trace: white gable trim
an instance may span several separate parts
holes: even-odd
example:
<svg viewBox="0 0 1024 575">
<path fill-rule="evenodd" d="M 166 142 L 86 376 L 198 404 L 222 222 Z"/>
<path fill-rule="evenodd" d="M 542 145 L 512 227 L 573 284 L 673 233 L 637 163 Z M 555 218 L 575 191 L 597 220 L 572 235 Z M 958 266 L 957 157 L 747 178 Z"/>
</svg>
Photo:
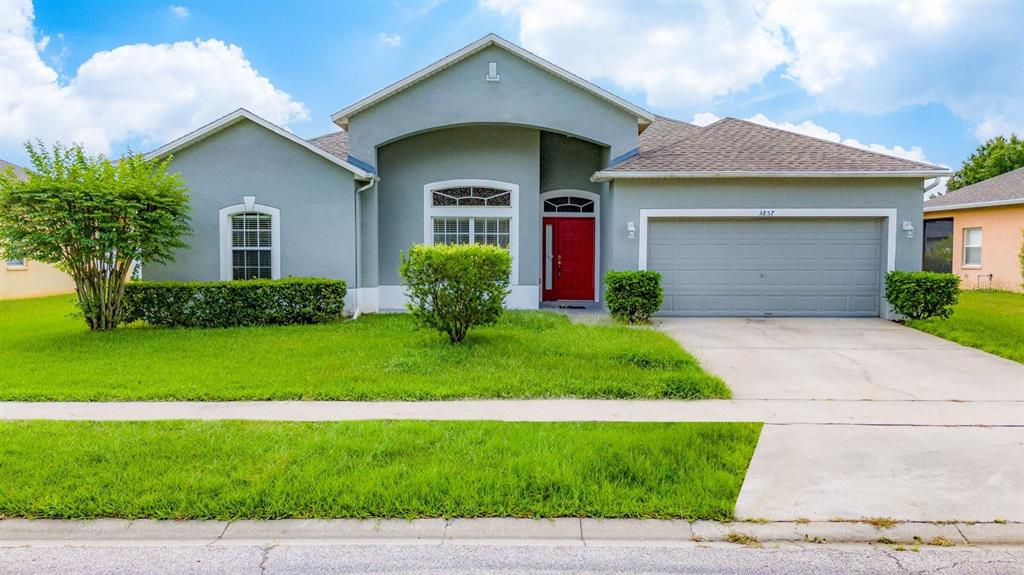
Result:
<svg viewBox="0 0 1024 575">
<path fill-rule="evenodd" d="M 651 113 L 522 48 L 494 34 L 489 34 L 479 40 L 393 84 L 331 115 L 332 121 L 343 128 L 347 126 L 349 117 L 374 105 L 434 74 L 490 46 L 496 45 L 564 80 L 637 116 L 639 123 L 645 125 L 654 121 L 655 116 Z"/>
<path fill-rule="evenodd" d="M 328 153 L 285 129 L 266 120 L 243 108 L 235 111 L 189 133 L 169 143 L 146 155 L 147 159 L 158 158 L 172 154 L 235 124 L 243 120 L 249 120 L 266 129 L 297 144 L 319 156 L 351 172 L 360 180 L 374 180 L 376 176 L 348 162 Z"/>
</svg>

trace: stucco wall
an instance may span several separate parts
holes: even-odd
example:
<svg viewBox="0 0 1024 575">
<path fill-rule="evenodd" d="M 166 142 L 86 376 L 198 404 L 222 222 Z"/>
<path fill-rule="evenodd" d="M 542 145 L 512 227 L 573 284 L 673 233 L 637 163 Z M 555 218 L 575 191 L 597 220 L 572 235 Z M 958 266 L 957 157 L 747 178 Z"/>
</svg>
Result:
<svg viewBox="0 0 1024 575">
<path fill-rule="evenodd" d="M 352 116 L 349 125 L 349 154 L 357 159 L 374 165 L 375 148 L 407 136 L 440 127 L 479 123 L 500 123 L 535 127 L 578 136 L 612 148 L 609 156 L 613 158 L 637 148 L 637 118 L 628 112 L 498 47 L 491 46 Z M 500 81 L 488 83 L 485 79 L 489 62 L 497 62 Z M 384 174 L 378 158 L 378 169 Z"/>
<path fill-rule="evenodd" d="M 48 264 L 27 259 L 24 266 L 8 266 L 5 261 L 0 260 L 0 299 L 13 299 L 37 297 L 73 292 L 75 288 L 73 280 L 66 274 Z"/>
<path fill-rule="evenodd" d="M 953 239 L 952 272 L 961 277 L 961 286 L 966 289 L 983 288 L 989 287 L 988 274 L 992 275 L 991 288 L 1022 292 L 1021 264 L 1019 258 L 1024 228 L 1024 205 L 985 208 L 925 213 L 925 219 L 953 218 Z M 964 228 L 982 227 L 982 264 L 976 267 L 963 265 L 963 248 Z"/>
<path fill-rule="evenodd" d="M 243 196 L 255 196 L 256 203 L 280 209 L 281 227 L 281 276 L 309 276 L 345 279 L 351 288 L 355 287 L 355 183 L 351 173 L 302 147 L 249 121 L 242 121 L 175 154 L 170 170 L 181 173 L 191 191 L 193 235 L 184 239 L 190 247 L 176 252 L 175 262 L 165 265 L 147 265 L 142 272 L 146 280 L 220 280 L 220 243 L 218 213 L 221 208 L 243 203 Z"/>
<path fill-rule="evenodd" d="M 904 232 L 897 231 L 895 269 L 919 270 L 921 265 L 922 209 L 923 203 L 921 181 L 908 179 L 849 179 L 771 179 L 617 180 L 612 185 L 606 207 L 607 229 L 604 249 L 610 252 L 605 262 L 606 269 L 637 269 L 639 254 L 639 233 L 635 239 L 627 239 L 627 222 L 633 221 L 639 231 L 641 209 L 732 208 L 897 208 L 898 229 L 904 221 L 910 221 L 914 227 L 914 238 L 907 238 Z"/>
<path fill-rule="evenodd" d="M 540 192 L 564 189 L 572 189 L 600 193 L 604 184 L 590 181 L 591 175 L 603 167 L 606 149 L 593 143 L 568 136 L 547 132 L 540 132 Z"/>
<path fill-rule="evenodd" d="M 457 179 L 484 179 L 513 183 L 519 185 L 519 207 L 518 222 L 519 259 L 513 264 L 519 267 L 519 285 L 537 285 L 539 281 L 539 162 L 540 136 L 538 130 L 520 127 L 491 125 L 451 128 L 420 134 L 382 147 L 379 152 L 381 181 L 378 185 L 379 217 L 379 281 L 381 285 L 397 285 L 401 283 L 398 271 L 399 253 L 414 244 L 424 242 L 424 186 L 429 183 Z"/>
</svg>

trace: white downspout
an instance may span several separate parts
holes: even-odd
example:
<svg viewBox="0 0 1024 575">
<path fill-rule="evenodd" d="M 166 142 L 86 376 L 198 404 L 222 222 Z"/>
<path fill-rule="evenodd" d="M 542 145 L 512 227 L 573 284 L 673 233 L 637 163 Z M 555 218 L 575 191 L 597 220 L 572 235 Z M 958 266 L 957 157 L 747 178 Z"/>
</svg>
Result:
<svg viewBox="0 0 1024 575">
<path fill-rule="evenodd" d="M 357 319 L 361 316 L 360 285 L 361 279 L 360 275 L 361 269 L 361 237 L 360 196 L 362 192 L 376 185 L 379 180 L 378 176 L 371 176 L 370 180 L 364 185 L 356 190 L 354 197 L 355 221 L 356 225 L 355 244 L 355 271 L 356 295 L 357 303 L 355 312 L 352 317 L 353 321 Z"/>
</svg>

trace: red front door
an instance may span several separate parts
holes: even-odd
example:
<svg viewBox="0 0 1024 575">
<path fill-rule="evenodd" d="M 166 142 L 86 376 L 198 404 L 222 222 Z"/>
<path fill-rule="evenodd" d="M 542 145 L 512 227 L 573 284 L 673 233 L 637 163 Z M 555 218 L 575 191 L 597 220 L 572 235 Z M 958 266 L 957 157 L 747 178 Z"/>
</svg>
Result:
<svg viewBox="0 0 1024 575">
<path fill-rule="evenodd" d="M 591 218 L 563 218 L 554 217 L 543 219 L 543 297 L 544 301 L 559 300 L 594 300 L 595 256 L 595 220 Z"/>
</svg>

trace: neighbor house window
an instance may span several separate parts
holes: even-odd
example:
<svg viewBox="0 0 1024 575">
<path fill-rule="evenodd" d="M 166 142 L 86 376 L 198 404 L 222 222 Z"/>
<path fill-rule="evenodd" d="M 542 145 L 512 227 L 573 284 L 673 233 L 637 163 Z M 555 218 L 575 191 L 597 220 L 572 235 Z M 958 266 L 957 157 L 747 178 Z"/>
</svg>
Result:
<svg viewBox="0 0 1024 575">
<path fill-rule="evenodd" d="M 232 242 L 232 280 L 267 279 L 272 278 L 272 234 L 271 229 L 272 217 L 266 214 L 253 212 L 244 212 L 231 216 Z"/>
<path fill-rule="evenodd" d="M 980 266 L 982 261 L 982 228 L 978 227 L 964 229 L 963 265 L 968 266 Z"/>
<path fill-rule="evenodd" d="M 8 259 L 6 262 L 6 266 L 10 268 L 14 268 L 25 267 L 25 259 Z"/>
</svg>

